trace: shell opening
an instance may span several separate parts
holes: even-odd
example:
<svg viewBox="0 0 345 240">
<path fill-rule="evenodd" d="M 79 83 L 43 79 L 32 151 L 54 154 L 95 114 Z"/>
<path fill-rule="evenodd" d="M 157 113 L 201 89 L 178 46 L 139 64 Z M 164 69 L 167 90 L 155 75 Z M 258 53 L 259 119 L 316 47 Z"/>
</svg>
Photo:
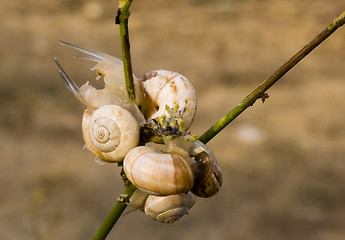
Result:
<svg viewBox="0 0 345 240">
<path fill-rule="evenodd" d="M 158 216 L 154 219 L 160 222 L 167 223 L 172 223 L 174 222 L 186 214 L 188 210 L 188 208 L 182 207 L 179 208 L 171 209 L 158 215 Z"/>
</svg>

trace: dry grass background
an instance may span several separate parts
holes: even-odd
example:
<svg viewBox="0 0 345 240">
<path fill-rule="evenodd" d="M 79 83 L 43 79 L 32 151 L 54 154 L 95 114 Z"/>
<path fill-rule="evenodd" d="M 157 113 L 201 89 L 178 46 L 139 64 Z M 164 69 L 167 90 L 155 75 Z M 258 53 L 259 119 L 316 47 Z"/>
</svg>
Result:
<svg viewBox="0 0 345 240">
<path fill-rule="evenodd" d="M 51 57 L 56 56 L 79 85 L 96 76 L 88 70 L 92 64 L 71 58 L 75 52 L 59 45 L 58 39 L 121 57 L 118 27 L 114 25 L 115 1 L 62 0 L 50 1 L 24 1 L 13 0 L 3 2 L 0 11 L 0 68 L 1 72 L 0 91 L 0 143 L 2 147 L 0 166 L 0 239 L 91 239 L 114 203 L 117 195 L 123 191 L 118 168 L 110 164 L 100 165 L 95 163 L 91 154 L 84 150 L 80 127 L 83 108 L 65 88 Z M 244 113 L 209 143 L 218 159 L 224 173 L 224 185 L 219 194 L 210 199 L 199 199 L 188 215 L 171 225 L 165 225 L 152 221 L 139 212 L 129 214 L 121 218 L 108 239 L 221 239 L 282 240 L 288 239 L 339 240 L 345 238 L 345 64 L 345 28 L 336 33 L 269 90 L 270 98 L 263 104 L 258 102 Z M 344 0 L 308 0 L 302 1 L 262 0 L 199 0 L 181 1 L 146 0 L 133 2 L 130 23 L 131 45 L 134 71 L 137 76 L 155 69 L 167 69 L 179 72 L 187 76 L 196 88 L 198 99 L 198 111 L 192 130 L 194 134 L 201 134 L 305 44 L 345 9 Z"/>
</svg>

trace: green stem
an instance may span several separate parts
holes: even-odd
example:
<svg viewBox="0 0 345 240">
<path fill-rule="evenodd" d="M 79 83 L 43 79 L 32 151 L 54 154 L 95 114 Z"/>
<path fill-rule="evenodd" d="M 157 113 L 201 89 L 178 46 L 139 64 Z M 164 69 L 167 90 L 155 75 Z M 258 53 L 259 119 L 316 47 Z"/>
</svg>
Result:
<svg viewBox="0 0 345 240">
<path fill-rule="evenodd" d="M 128 26 L 128 19 L 130 14 L 129 9 L 132 2 L 132 0 L 120 0 L 120 1 L 116 18 L 115 23 L 119 24 L 121 41 L 122 52 L 124 69 L 125 80 L 127 93 L 133 101 L 135 101 L 135 97 L 134 84 L 132 67 L 130 50 L 130 46 Z"/>
<path fill-rule="evenodd" d="M 122 198 L 121 200 L 117 201 L 115 205 L 104 221 L 94 237 L 93 240 L 102 240 L 106 239 L 107 236 L 117 221 L 120 217 L 127 206 L 126 202 L 127 203 L 129 199 L 136 189 L 136 188 L 133 184 L 129 184 L 129 185 L 125 190 L 121 196 Z"/>
<path fill-rule="evenodd" d="M 333 33 L 337 29 L 342 26 L 345 22 L 345 12 L 344 12 L 336 18 L 333 22 L 311 41 L 305 46 L 289 60 L 285 63 L 272 75 L 254 90 L 244 99 L 236 106 L 216 123 L 202 135 L 200 136 L 199 140 L 204 143 L 208 142 L 224 128 L 238 116 L 247 108 L 253 105 L 257 99 L 262 98 L 263 102 L 266 96 L 265 92 L 282 77 L 292 68 L 315 48 Z"/>
<path fill-rule="evenodd" d="M 130 14 L 129 10 L 132 0 L 120 0 L 117 15 L 115 21 L 116 24 L 119 24 L 121 42 L 122 54 L 126 87 L 127 93 L 134 102 L 135 100 L 134 81 L 131 61 L 130 46 L 128 26 L 128 19 Z M 126 202 L 127 203 L 132 195 L 136 189 L 135 185 L 129 183 L 129 184 L 122 194 L 122 199 L 118 200 L 113 208 L 98 230 L 93 240 L 105 240 L 111 230 L 117 221 L 120 217 L 127 206 Z"/>
<path fill-rule="evenodd" d="M 200 136 L 199 140 L 204 143 L 208 142 L 226 126 L 247 108 L 255 103 L 256 100 L 260 98 L 265 99 L 265 92 L 286 73 L 307 55 L 316 47 L 334 32 L 334 31 L 345 23 L 345 12 L 344 12 L 336 18 L 332 24 L 331 24 L 309 43 L 288 61 L 284 64 L 270 77 L 266 80 L 243 100 L 208 130 L 204 134 Z M 131 183 L 124 191 L 123 196 L 125 196 L 125 200 L 119 201 L 117 202 L 101 226 L 93 239 L 94 240 L 104 240 L 127 206 L 126 203 L 137 188 Z M 120 2 L 119 12 L 126 13 L 126 18 L 125 25 L 128 25 L 128 14 L 131 1 L 121 1 Z M 129 40 L 125 40 L 128 41 L 128 45 L 122 45 L 122 49 L 127 48 L 127 50 L 123 50 L 123 55 L 129 54 Z M 124 60 L 125 74 L 127 71 L 126 85 L 127 87 L 127 79 L 129 75 L 132 76 L 132 71 L 128 72 Z M 118 14 L 116 19 L 120 21 L 120 32 L 121 30 L 121 14 Z M 128 39 L 128 27 L 126 35 Z M 130 64 L 130 56 L 129 58 L 129 66 Z"/>
</svg>

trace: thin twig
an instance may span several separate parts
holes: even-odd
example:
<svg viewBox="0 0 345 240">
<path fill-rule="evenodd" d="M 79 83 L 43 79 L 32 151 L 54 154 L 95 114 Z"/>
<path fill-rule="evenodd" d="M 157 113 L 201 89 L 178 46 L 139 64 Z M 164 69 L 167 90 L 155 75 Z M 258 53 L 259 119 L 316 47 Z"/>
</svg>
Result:
<svg viewBox="0 0 345 240">
<path fill-rule="evenodd" d="M 267 79 L 236 106 L 216 123 L 202 135 L 200 136 L 199 140 L 204 143 L 208 142 L 224 128 L 238 116 L 247 108 L 253 105 L 257 99 L 265 99 L 265 92 L 275 83 L 282 77 L 292 68 L 315 48 L 327 38 L 335 31 L 345 23 L 345 12 L 344 12 L 336 18 L 333 22 L 311 41 L 305 46 L 289 60 L 285 63 L 272 75 Z"/>
<path fill-rule="evenodd" d="M 127 92 L 131 99 L 135 102 L 135 96 L 133 74 L 131 61 L 130 46 L 128 26 L 128 19 L 130 14 L 129 9 L 133 0 L 120 0 L 118 9 L 115 21 L 116 24 L 119 24 L 121 41 L 121 45 L 123 58 L 124 71 L 126 87 Z M 105 240 L 111 230 L 117 221 L 120 217 L 127 206 L 129 199 L 136 189 L 134 185 L 130 183 L 121 196 L 125 197 L 119 200 L 118 200 L 113 208 L 98 230 L 93 239 L 94 240 Z"/>
<path fill-rule="evenodd" d="M 255 103 L 256 100 L 261 98 L 264 100 L 266 96 L 265 92 L 293 67 L 329 36 L 338 28 L 342 26 L 345 22 L 345 12 L 344 12 L 336 18 L 332 24 L 331 24 L 309 43 L 288 61 L 284 64 L 270 77 L 266 80 L 243 100 L 208 130 L 204 134 L 200 136 L 199 140 L 205 144 L 209 141 L 247 108 Z M 124 200 L 122 200 L 117 202 L 108 216 L 99 229 L 93 240 L 104 240 L 127 206 Z M 126 196 L 127 201 L 136 189 L 136 187 L 131 183 L 125 190 L 122 196 Z M 126 7 L 126 12 L 128 13 L 130 3 Z M 128 52 L 129 54 L 129 39 L 128 41 Z M 125 74 L 128 70 L 125 66 Z M 121 1 L 121 2 L 132 2 L 130 1 Z M 122 14 L 118 14 L 119 17 Z M 126 19 L 128 20 L 128 15 Z M 124 45 L 122 45 L 123 49 Z"/>
<path fill-rule="evenodd" d="M 120 1 L 115 21 L 116 24 L 119 24 L 121 41 L 122 52 L 124 69 L 125 76 L 126 88 L 128 94 L 133 101 L 135 101 L 135 97 L 134 84 L 132 67 L 130 50 L 130 46 L 128 26 L 128 19 L 130 14 L 129 9 L 132 2 L 132 0 L 120 0 Z"/>
<path fill-rule="evenodd" d="M 121 199 L 118 200 L 113 208 L 104 221 L 94 237 L 93 240 L 102 240 L 106 239 L 106 238 L 113 227 L 117 221 L 120 217 L 127 206 L 126 202 L 127 203 L 129 199 L 136 189 L 136 188 L 133 184 L 129 184 L 129 185 L 125 190 L 122 195 Z"/>
</svg>

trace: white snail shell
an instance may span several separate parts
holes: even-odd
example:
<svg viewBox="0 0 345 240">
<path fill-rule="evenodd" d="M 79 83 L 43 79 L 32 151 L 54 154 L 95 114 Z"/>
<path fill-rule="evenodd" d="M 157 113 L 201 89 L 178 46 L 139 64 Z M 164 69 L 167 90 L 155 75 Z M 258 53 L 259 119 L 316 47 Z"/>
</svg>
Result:
<svg viewBox="0 0 345 240">
<path fill-rule="evenodd" d="M 164 223 L 172 223 L 174 222 L 186 214 L 190 208 L 194 205 L 196 198 L 194 195 L 189 192 L 175 195 L 163 196 L 157 196 L 149 195 L 146 201 L 144 210 L 145 214 L 157 221 Z"/>
<path fill-rule="evenodd" d="M 142 84 L 144 95 L 144 103 L 142 104 L 142 111 L 145 117 L 148 121 L 162 115 L 167 114 L 166 110 L 166 106 L 172 108 L 178 105 L 179 109 L 178 110 L 183 121 L 185 130 L 189 128 L 194 118 L 196 107 L 196 101 L 195 90 L 187 78 L 178 73 L 165 70 L 157 70 L 145 74 Z"/>
<path fill-rule="evenodd" d="M 169 195 L 187 192 L 187 191 L 191 189 L 194 183 L 194 176 L 191 168 L 187 162 L 177 153 L 163 153 L 162 151 L 146 146 L 139 146 L 132 149 L 126 156 L 123 163 L 124 171 L 129 181 L 131 182 L 143 191 L 153 195 Z"/>
<path fill-rule="evenodd" d="M 89 109 L 85 110 L 83 117 L 82 126 L 84 140 L 88 149 L 98 156 L 101 159 L 108 162 L 121 162 L 123 159 L 130 150 L 138 145 L 140 136 L 138 123 L 131 113 L 121 106 L 115 105 L 104 105 L 94 111 Z"/>
<path fill-rule="evenodd" d="M 219 190 L 222 184 L 223 179 L 222 178 L 222 174 L 220 170 L 219 166 L 214 155 L 208 147 L 199 141 L 198 140 L 194 142 L 190 151 L 191 156 L 195 156 L 194 157 L 196 161 L 192 167 L 194 172 L 195 178 L 195 182 L 191 192 L 200 197 L 206 197 L 204 198 L 210 197 L 216 194 Z"/>
</svg>

